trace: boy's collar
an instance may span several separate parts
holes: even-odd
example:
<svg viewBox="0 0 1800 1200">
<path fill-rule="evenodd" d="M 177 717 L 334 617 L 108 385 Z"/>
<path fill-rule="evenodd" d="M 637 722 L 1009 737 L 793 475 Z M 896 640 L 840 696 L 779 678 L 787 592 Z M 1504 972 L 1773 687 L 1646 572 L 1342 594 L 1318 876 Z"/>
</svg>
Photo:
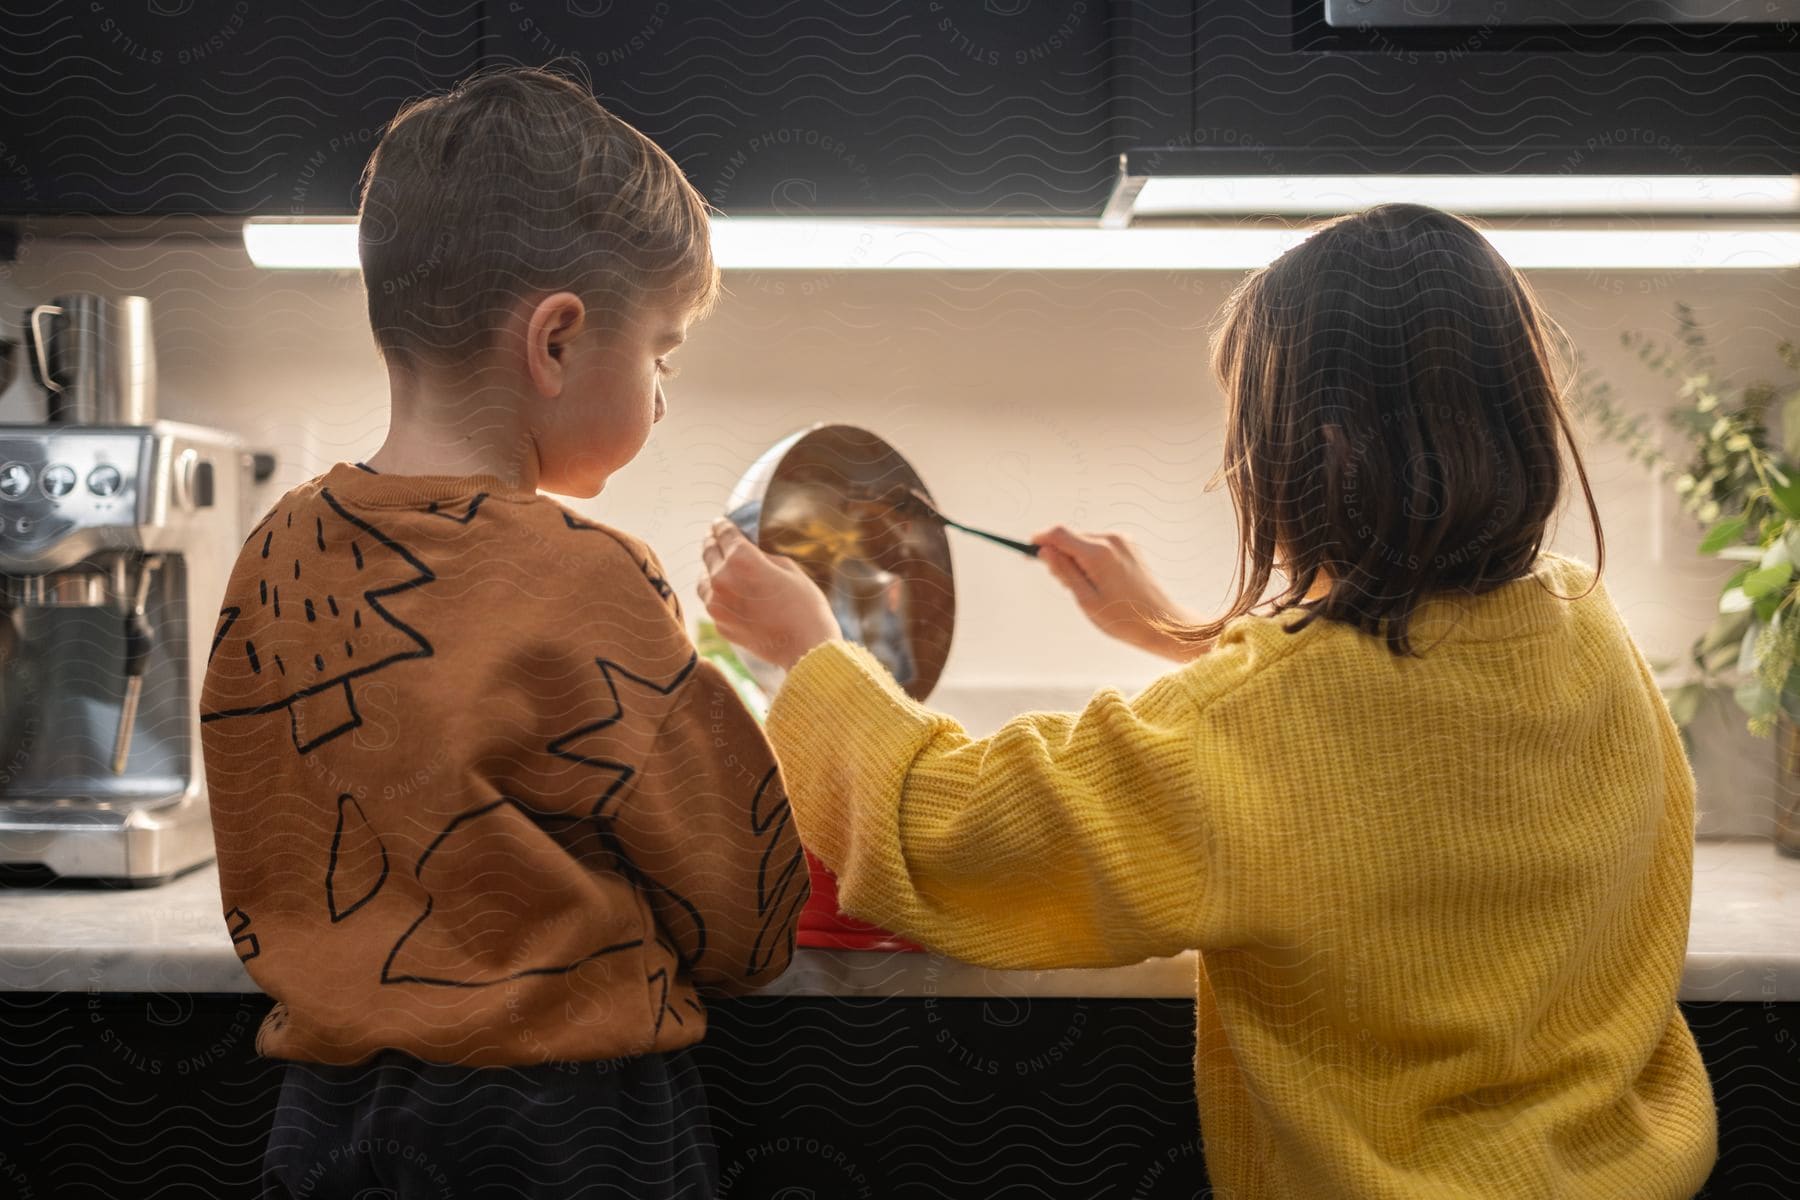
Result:
<svg viewBox="0 0 1800 1200">
<path fill-rule="evenodd" d="M 490 474 L 458 475 L 404 475 L 378 472 L 364 464 L 340 462 L 319 478 L 320 485 L 347 499 L 366 504 L 399 507 L 429 507 L 459 500 L 467 500 L 481 494 L 520 497 L 534 496 L 536 491 L 507 483 Z"/>
</svg>

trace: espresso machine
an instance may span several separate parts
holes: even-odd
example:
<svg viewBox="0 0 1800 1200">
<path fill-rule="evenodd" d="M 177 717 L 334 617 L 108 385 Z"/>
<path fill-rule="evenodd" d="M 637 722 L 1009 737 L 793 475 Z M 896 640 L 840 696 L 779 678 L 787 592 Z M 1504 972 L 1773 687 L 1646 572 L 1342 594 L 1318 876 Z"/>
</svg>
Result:
<svg viewBox="0 0 1800 1200">
<path fill-rule="evenodd" d="M 242 537 L 248 459 L 235 437 L 215 430 L 156 419 L 147 301 L 83 295 L 32 308 L 25 324 L 26 359 L 45 394 L 47 420 L 38 424 L 0 424 L 0 878 L 91 880 L 139 886 L 157 883 L 212 859 L 213 848 L 201 759 L 197 700 L 220 598 Z"/>
</svg>

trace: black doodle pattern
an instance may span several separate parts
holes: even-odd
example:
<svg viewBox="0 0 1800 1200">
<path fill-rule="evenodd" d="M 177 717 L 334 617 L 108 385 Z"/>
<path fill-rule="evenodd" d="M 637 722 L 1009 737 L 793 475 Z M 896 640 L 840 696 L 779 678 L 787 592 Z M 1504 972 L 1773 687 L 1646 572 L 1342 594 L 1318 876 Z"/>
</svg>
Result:
<svg viewBox="0 0 1800 1200">
<path fill-rule="evenodd" d="M 669 696 L 692 676 L 698 664 L 698 652 L 691 652 L 685 663 L 667 683 L 660 683 L 631 671 L 613 660 L 604 658 L 594 659 L 608 690 L 612 711 L 600 718 L 583 724 L 552 740 L 546 749 L 553 756 L 585 766 L 618 772 L 618 776 L 596 803 L 592 811 L 601 816 L 606 805 L 635 773 L 635 767 L 608 758 L 586 755 L 576 748 L 577 743 L 614 725 L 626 714 L 618 686 L 618 678 L 627 679 L 664 696 Z"/>
<path fill-rule="evenodd" d="M 578 743 L 616 723 L 625 713 L 615 676 L 625 677 L 668 696 L 689 679 L 699 662 L 695 654 L 667 684 L 657 684 L 606 659 L 596 659 L 608 686 L 613 711 L 552 741 L 547 749 L 555 756 L 615 775 L 591 810 L 599 839 L 622 873 L 657 905 L 662 920 L 673 927 L 674 944 L 659 936 L 658 941 L 676 961 L 679 971 L 689 972 L 708 950 L 708 930 L 704 915 L 688 898 L 642 869 L 633 860 L 616 831 L 612 803 L 635 774 L 634 766 L 606 757 L 581 753 Z M 795 839 L 783 856 L 780 849 L 791 821 L 791 809 L 776 766 L 771 766 L 759 781 L 750 809 L 750 828 L 764 848 L 758 864 L 756 903 L 759 928 L 742 968 L 745 978 L 758 976 L 779 961 L 785 966 L 794 953 L 794 916 L 807 894 L 803 852 Z M 662 989 L 657 1030 L 666 1016 L 681 1017 L 668 1003 L 667 969 L 652 972 L 647 982 Z M 682 945 L 695 947 L 691 953 L 681 951 Z"/>
<path fill-rule="evenodd" d="M 666 1018 L 673 1018 L 677 1025 L 685 1025 L 685 1021 L 679 1012 L 669 1001 L 672 977 L 668 967 L 660 967 L 648 976 L 647 984 L 656 990 L 656 1012 L 652 1034 L 653 1039 L 659 1037 Z M 681 962 L 680 951 L 659 931 L 655 939 L 656 944 L 674 961 Z"/>
<path fill-rule="evenodd" d="M 763 840 L 765 848 L 758 867 L 757 908 L 761 923 L 744 970 L 748 978 L 768 970 L 779 959 L 784 967 L 793 957 L 797 927 L 793 915 L 805 903 L 808 891 L 803 849 L 796 838 L 785 860 L 776 857 L 791 819 L 789 800 L 777 767 L 772 766 L 760 781 L 751 808 L 752 831 Z"/>
<path fill-rule="evenodd" d="M 222 608 L 220 613 L 217 627 L 209 649 L 208 660 L 209 666 L 221 643 L 241 614 L 241 607 L 229 605 Z"/>
<path fill-rule="evenodd" d="M 612 530 L 604 526 L 584 521 L 565 510 L 562 515 L 565 524 L 570 530 L 603 534 L 619 545 L 633 561 L 657 594 L 679 619 L 682 615 L 679 600 L 655 559 L 647 552 L 641 553 L 632 544 Z"/>
<path fill-rule="evenodd" d="M 327 488 L 318 493 L 334 515 L 329 526 L 323 514 L 270 513 L 247 542 L 267 565 L 258 587 L 259 621 L 244 622 L 241 605 L 222 609 L 208 660 L 239 652 L 249 675 L 236 674 L 245 683 L 249 701 L 201 713 L 203 723 L 287 710 L 293 746 L 301 756 L 362 725 L 352 681 L 399 662 L 433 655 L 429 639 L 390 611 L 383 602 L 437 580 L 436 574 L 410 551 L 375 526 L 345 509 Z M 358 574 L 365 572 L 373 585 L 360 592 L 360 601 L 340 601 L 336 594 L 314 594 L 305 577 L 304 562 L 314 555 L 348 554 Z M 288 621 L 305 620 L 309 660 L 290 664 L 278 653 L 259 649 L 253 633 L 271 629 L 283 616 L 283 588 L 287 587 Z M 364 610 L 384 624 L 364 622 Z M 464 517 L 473 518 L 475 504 Z"/>
<path fill-rule="evenodd" d="M 261 945 L 257 934 L 248 931 L 252 918 L 240 907 L 234 907 L 224 914 L 228 924 L 228 931 L 240 961 L 246 963 L 260 955 Z"/>
<path fill-rule="evenodd" d="M 513 798 L 503 798 L 456 816 L 433 840 L 415 863 L 414 876 L 427 890 L 426 906 L 393 945 L 381 969 L 381 985 L 414 984 L 459 988 L 476 988 L 498 985 L 529 976 L 566 974 L 591 961 L 643 946 L 641 937 L 599 946 L 570 961 L 541 964 L 488 975 L 473 972 L 474 964 L 466 960 L 454 964 L 434 965 L 409 962 L 409 945 L 431 919 L 437 904 L 424 873 L 434 856 L 446 847 L 464 840 L 480 842 L 492 837 L 505 838 L 508 832 L 491 833 L 485 829 L 489 817 L 497 817 L 509 806 L 533 821 L 540 821 Z"/>
<path fill-rule="evenodd" d="M 327 911 L 333 924 L 340 923 L 373 900 L 388 878 L 390 867 L 388 851 L 384 841 L 370 823 L 359 802 L 349 793 L 341 793 L 337 799 L 337 821 L 329 852 L 325 881 Z M 339 894 L 354 894 L 356 898 L 339 908 Z"/>
<path fill-rule="evenodd" d="M 483 492 L 477 494 L 469 501 L 460 515 L 441 509 L 439 503 L 434 501 L 429 503 L 426 510 L 428 514 L 444 518 L 466 526 L 474 519 L 482 504 L 488 497 L 488 493 Z"/>
<path fill-rule="evenodd" d="M 614 775 L 588 814 L 601 843 L 621 873 L 653 902 L 664 901 L 659 910 L 665 919 L 681 923 L 669 932 L 675 934 L 675 944 L 667 946 L 681 970 L 688 970 L 705 951 L 708 931 L 703 914 L 687 897 L 641 870 L 630 856 L 617 833 L 612 803 L 636 774 L 635 766 L 608 757 L 585 754 L 578 749 L 578 744 L 616 724 L 626 714 L 618 686 L 618 677 L 628 679 L 666 697 L 691 678 L 698 664 L 698 653 L 693 653 L 669 681 L 660 684 L 604 658 L 595 660 L 607 685 L 612 712 L 584 724 L 552 740 L 545 749 L 555 757 Z M 690 958 L 677 948 L 683 943 L 697 947 Z"/>
</svg>

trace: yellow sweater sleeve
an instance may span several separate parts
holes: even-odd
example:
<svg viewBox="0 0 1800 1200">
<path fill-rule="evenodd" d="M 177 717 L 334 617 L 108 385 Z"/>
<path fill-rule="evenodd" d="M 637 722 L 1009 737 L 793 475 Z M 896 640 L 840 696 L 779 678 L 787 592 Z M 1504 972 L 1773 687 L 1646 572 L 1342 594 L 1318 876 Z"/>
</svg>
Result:
<svg viewBox="0 0 1800 1200">
<path fill-rule="evenodd" d="M 1197 701 L 1179 670 L 1131 698 L 1104 688 L 1078 713 L 1027 713 L 983 740 L 971 738 L 956 721 L 910 700 L 866 649 L 838 640 L 816 648 L 795 665 L 772 704 L 766 726 L 782 766 L 802 839 L 837 875 L 843 908 L 959 959 L 998 968 L 1096 967 L 1127 964 L 1192 948 L 1216 915 L 1209 912 L 1211 846 L 1195 790 Z"/>
</svg>

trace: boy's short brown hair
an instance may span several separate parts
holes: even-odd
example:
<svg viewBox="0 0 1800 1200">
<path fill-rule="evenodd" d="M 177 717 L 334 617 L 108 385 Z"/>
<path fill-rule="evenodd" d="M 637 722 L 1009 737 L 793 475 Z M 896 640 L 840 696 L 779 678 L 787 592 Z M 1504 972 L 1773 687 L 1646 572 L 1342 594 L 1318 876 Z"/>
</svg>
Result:
<svg viewBox="0 0 1800 1200">
<path fill-rule="evenodd" d="M 547 70 L 516 68 L 477 75 L 442 95 L 410 103 L 392 121 L 363 173 L 359 249 L 374 336 L 384 359 L 410 368 L 453 365 L 485 349 L 504 315 L 520 298 L 567 289 L 604 313 L 622 313 L 650 300 L 696 312 L 709 304 L 718 290 L 705 203 L 667 154 L 630 125 L 605 110 L 582 85 Z"/>
</svg>

